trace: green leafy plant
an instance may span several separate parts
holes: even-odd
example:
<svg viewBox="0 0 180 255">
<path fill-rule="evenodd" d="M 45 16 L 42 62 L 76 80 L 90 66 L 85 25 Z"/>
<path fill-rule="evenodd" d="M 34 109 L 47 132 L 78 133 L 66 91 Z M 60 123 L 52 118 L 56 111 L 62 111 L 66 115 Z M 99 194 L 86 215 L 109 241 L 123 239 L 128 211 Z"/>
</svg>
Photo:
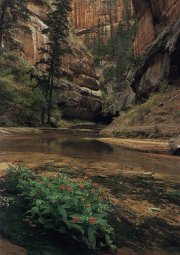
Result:
<svg viewBox="0 0 180 255">
<path fill-rule="evenodd" d="M 89 180 L 71 179 L 66 174 L 59 174 L 55 177 L 47 177 L 36 175 L 33 171 L 21 166 L 11 166 L 8 168 L 6 180 L 8 187 L 12 187 L 19 192 L 24 199 L 28 201 L 29 207 L 27 214 L 33 223 L 42 225 L 45 229 L 52 229 L 62 234 L 70 235 L 74 239 L 84 243 L 90 248 L 93 249 L 100 247 L 108 247 L 115 248 L 112 241 L 113 229 L 107 219 L 112 210 L 112 207 L 108 199 L 104 194 L 103 190 L 94 186 Z"/>
<path fill-rule="evenodd" d="M 177 204 L 180 205 L 180 190 L 176 190 L 172 192 L 170 192 L 166 195 L 168 195 L 168 199 L 172 202 Z"/>
</svg>

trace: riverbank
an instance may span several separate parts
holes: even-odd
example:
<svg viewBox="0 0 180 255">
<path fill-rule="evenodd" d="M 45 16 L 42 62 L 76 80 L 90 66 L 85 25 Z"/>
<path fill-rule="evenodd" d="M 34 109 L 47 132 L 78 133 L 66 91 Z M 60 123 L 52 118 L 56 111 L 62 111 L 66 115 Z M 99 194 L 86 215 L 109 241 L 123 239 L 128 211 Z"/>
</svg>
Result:
<svg viewBox="0 0 180 255">
<path fill-rule="evenodd" d="M 85 128 L 81 127 L 82 128 L 76 128 L 77 125 L 73 126 L 65 128 L 61 128 L 43 127 L 36 128 L 26 127 L 8 127 L 0 128 L 0 137 L 11 136 L 17 136 L 29 135 L 48 134 L 66 134 L 78 136 L 83 135 L 95 136 L 99 136 L 99 133 L 101 128 L 96 127 L 96 125 L 92 125 L 92 127 Z"/>
<path fill-rule="evenodd" d="M 152 94 L 148 100 L 144 103 L 139 105 L 134 105 L 129 109 L 120 113 L 119 117 L 115 118 L 115 119 L 111 124 L 101 131 L 101 135 L 109 137 L 130 138 L 150 138 L 169 139 L 175 137 L 179 135 L 180 117 L 180 107 L 179 109 L 180 101 L 180 94 L 178 88 L 169 88 L 169 89 L 158 93 Z"/>
<path fill-rule="evenodd" d="M 115 145 L 120 147 L 138 151 L 147 152 L 152 152 L 157 153 L 168 154 L 170 149 L 169 148 L 169 144 L 167 140 L 151 139 L 141 139 L 133 138 L 135 139 L 129 138 L 109 138 L 101 137 L 96 139 L 99 141 L 101 141 L 106 143 Z"/>
<path fill-rule="evenodd" d="M 21 135 L 42 134 L 42 132 L 39 128 L 23 127 L 1 127 L 0 130 L 0 137 L 9 136 Z"/>
</svg>

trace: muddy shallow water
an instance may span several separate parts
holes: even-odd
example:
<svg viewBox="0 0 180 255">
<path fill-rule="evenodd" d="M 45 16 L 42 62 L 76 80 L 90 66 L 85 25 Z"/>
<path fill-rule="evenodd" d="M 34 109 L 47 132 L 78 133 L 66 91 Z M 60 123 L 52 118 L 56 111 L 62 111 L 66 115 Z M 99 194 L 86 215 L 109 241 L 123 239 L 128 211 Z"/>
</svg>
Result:
<svg viewBox="0 0 180 255">
<path fill-rule="evenodd" d="M 50 162 L 57 165 L 62 166 L 68 165 L 72 167 L 88 169 L 89 172 L 98 171 L 99 174 L 115 174 L 118 172 L 127 172 L 131 173 L 140 172 L 142 173 L 147 172 L 152 172 L 158 175 L 178 180 L 177 178 L 180 168 L 180 158 L 168 155 L 163 155 L 151 153 L 140 152 L 123 148 L 118 146 L 99 141 L 94 138 L 78 137 L 79 136 L 71 137 L 73 136 L 43 134 L 41 135 L 10 137 L 0 138 L 0 163 L 16 161 L 23 161 L 24 163 L 38 165 Z"/>
</svg>

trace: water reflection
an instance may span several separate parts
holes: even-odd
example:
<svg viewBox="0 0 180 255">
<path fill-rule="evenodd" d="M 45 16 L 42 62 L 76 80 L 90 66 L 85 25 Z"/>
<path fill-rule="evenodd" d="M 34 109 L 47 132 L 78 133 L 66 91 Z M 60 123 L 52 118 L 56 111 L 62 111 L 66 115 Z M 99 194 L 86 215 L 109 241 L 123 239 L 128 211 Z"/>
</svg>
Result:
<svg viewBox="0 0 180 255">
<path fill-rule="evenodd" d="M 133 171 L 133 169 L 145 171 L 151 171 L 156 173 L 177 174 L 180 168 L 180 161 L 177 157 L 173 157 L 168 155 L 160 155 L 149 153 L 143 153 L 141 152 L 128 150 L 93 139 L 86 139 L 82 137 L 78 137 L 54 135 L 44 134 L 46 135 L 40 135 L 21 137 L 8 137 L 0 139 L 0 154 L 12 152 L 17 154 L 26 153 L 28 156 L 28 153 L 45 153 L 46 155 L 57 154 L 62 157 L 68 157 L 73 159 L 71 160 L 78 160 L 88 165 L 89 164 L 93 165 L 93 164 L 97 167 L 103 167 L 107 164 L 113 168 L 108 170 L 112 171 L 116 168 L 121 169 L 127 167 Z"/>
</svg>

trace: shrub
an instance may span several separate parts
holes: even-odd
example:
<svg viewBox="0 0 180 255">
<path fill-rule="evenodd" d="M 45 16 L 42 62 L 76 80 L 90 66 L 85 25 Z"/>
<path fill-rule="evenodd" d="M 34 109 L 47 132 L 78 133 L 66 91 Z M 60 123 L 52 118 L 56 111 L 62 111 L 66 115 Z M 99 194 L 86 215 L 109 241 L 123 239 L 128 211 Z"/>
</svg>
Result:
<svg viewBox="0 0 180 255">
<path fill-rule="evenodd" d="M 21 192 L 21 196 L 28 201 L 29 207 L 27 213 L 33 223 L 39 224 L 48 229 L 52 229 L 60 233 L 69 235 L 76 240 L 83 242 L 90 248 L 94 249 L 98 247 L 102 247 L 106 246 L 114 248 L 112 239 L 113 230 L 107 220 L 109 214 L 112 210 L 109 200 L 104 195 L 102 189 L 93 186 L 90 181 L 75 179 L 69 179 L 67 175 L 63 174 L 60 174 L 55 177 L 45 177 L 36 175 L 33 171 L 21 166 L 9 166 L 6 180 L 7 186 L 11 188 L 14 187 L 19 192 Z"/>
<path fill-rule="evenodd" d="M 2 125 L 8 125 L 7 122 L 14 126 L 15 125 L 36 126 L 40 124 L 41 118 L 41 110 L 47 108 L 47 103 L 44 96 L 42 91 L 37 87 L 36 80 L 32 78 L 33 70 L 33 66 L 26 61 L 20 58 L 19 56 L 12 52 L 0 55 L 0 107 L 1 121 L 6 124 Z"/>
<path fill-rule="evenodd" d="M 180 205 L 180 190 L 176 190 L 167 194 L 168 195 L 168 199 L 172 202 L 177 204 Z"/>
</svg>

